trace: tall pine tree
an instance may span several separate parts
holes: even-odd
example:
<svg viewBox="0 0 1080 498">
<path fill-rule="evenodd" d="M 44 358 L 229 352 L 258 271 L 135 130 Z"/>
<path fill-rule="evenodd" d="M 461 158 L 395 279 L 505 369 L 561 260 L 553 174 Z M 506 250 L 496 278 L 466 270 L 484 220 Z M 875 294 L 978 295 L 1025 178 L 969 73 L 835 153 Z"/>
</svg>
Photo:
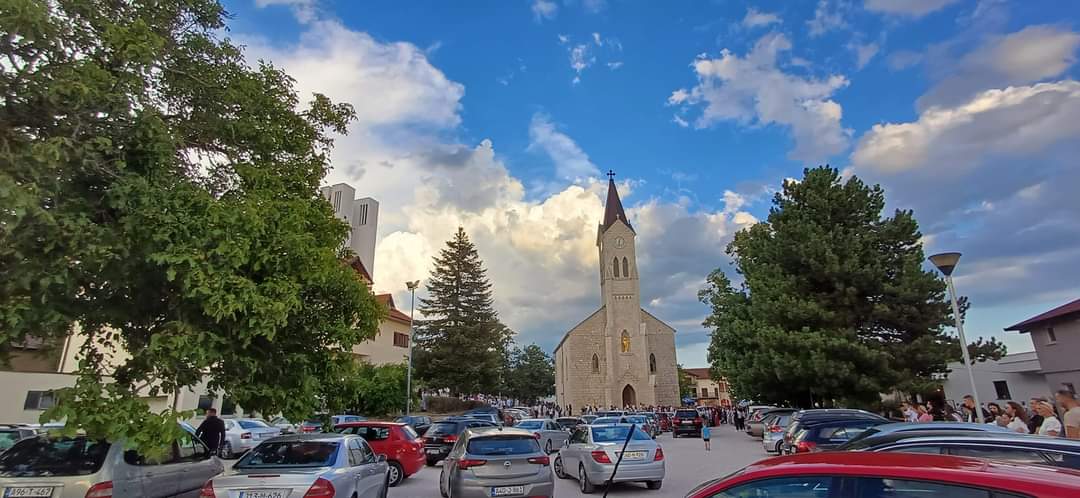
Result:
<svg viewBox="0 0 1080 498">
<path fill-rule="evenodd" d="M 418 376 L 432 388 L 447 388 L 456 393 L 494 393 L 500 388 L 500 379 L 496 373 L 504 366 L 506 349 L 513 333 L 500 322 L 493 306 L 492 290 L 476 248 L 461 227 L 434 260 L 434 270 L 426 285 L 429 297 L 420 299 L 419 310 L 424 318 L 416 322 L 414 335 L 415 339 L 414 362 Z"/>
</svg>

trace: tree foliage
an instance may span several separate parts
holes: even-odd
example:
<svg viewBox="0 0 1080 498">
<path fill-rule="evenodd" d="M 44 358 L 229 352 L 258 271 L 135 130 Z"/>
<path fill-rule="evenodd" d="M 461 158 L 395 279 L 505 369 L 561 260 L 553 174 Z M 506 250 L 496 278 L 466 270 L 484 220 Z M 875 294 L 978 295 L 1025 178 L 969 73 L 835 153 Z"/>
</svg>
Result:
<svg viewBox="0 0 1080 498">
<path fill-rule="evenodd" d="M 373 365 L 367 362 L 355 362 L 347 365 L 342 372 L 342 382 L 335 393 L 328 393 L 326 409 L 329 413 L 353 413 L 377 417 L 401 413 L 405 410 L 407 387 L 407 367 L 404 363 L 396 364 Z M 418 400 L 414 395 L 413 406 L 418 406 Z"/>
<path fill-rule="evenodd" d="M 767 220 L 737 233 L 727 249 L 744 281 L 737 290 L 721 270 L 712 271 L 699 298 L 713 310 L 704 324 L 713 330 L 709 353 L 713 370 L 727 377 L 736 391 L 762 401 L 808 405 L 820 399 L 862 404 L 876 400 L 880 392 L 920 390 L 946 371 L 946 363 L 960 354 L 957 342 L 944 331 L 953 322 L 943 280 L 923 267 L 924 257 L 917 224 L 911 211 L 898 210 L 888 219 L 881 216 L 886 201 L 880 186 L 867 186 L 855 176 L 844 181 L 834 168 L 805 169 L 803 181 L 788 181 L 776 195 Z"/>
<path fill-rule="evenodd" d="M 506 364 L 506 352 L 513 333 L 500 322 L 494 309 L 491 287 L 476 248 L 461 227 L 434 259 L 434 269 L 426 284 L 428 297 L 419 299 L 420 305 L 418 309 L 424 318 L 416 320 L 414 332 L 414 364 L 417 374 L 429 387 L 437 389 L 447 388 L 456 393 L 496 393 L 504 383 L 498 374 Z"/>
<path fill-rule="evenodd" d="M 685 371 L 682 365 L 677 365 L 677 370 L 679 385 L 680 400 L 684 398 L 692 397 L 696 397 L 696 378 Z"/>
<path fill-rule="evenodd" d="M 303 107 L 289 76 L 267 63 L 249 67 L 240 49 L 222 36 L 226 12 L 215 0 L 179 0 L 118 2 L 11 0 L 1 7 L 0 82 L 0 269 L 0 351 L 30 336 L 55 344 L 73 330 L 85 338 L 76 387 L 59 392 L 59 403 L 42 418 L 66 418 L 67 428 L 143 446 L 174 434 L 178 412 L 151 413 L 143 396 L 169 395 L 205 379 L 210 389 L 223 392 L 245 408 L 301 419 L 315 409 L 351 357 L 346 353 L 351 345 L 374 335 L 380 313 L 374 298 L 339 257 L 347 229 L 317 192 L 328 168 L 329 132 L 343 133 L 356 112 L 319 94 Z"/>
<path fill-rule="evenodd" d="M 514 348 L 510 350 L 510 360 L 505 379 L 507 389 L 504 393 L 524 403 L 531 404 L 542 398 L 552 395 L 555 391 L 555 373 L 553 359 L 543 351 L 541 347 L 535 344 L 531 344 L 523 348 Z"/>
</svg>

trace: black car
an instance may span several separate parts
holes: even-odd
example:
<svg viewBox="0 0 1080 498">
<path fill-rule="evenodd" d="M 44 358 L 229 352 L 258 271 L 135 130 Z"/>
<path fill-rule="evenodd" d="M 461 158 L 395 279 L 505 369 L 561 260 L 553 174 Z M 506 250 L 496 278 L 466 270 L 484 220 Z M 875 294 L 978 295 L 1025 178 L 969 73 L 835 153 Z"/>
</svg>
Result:
<svg viewBox="0 0 1080 498">
<path fill-rule="evenodd" d="M 792 415 L 784 434 L 784 438 L 781 449 L 781 453 L 793 453 L 793 439 L 807 423 L 831 420 L 860 419 L 876 420 L 880 425 L 891 421 L 876 414 L 862 410 L 852 409 L 810 409 L 797 411 Z"/>
<path fill-rule="evenodd" d="M 700 437 L 702 432 L 704 421 L 700 414 L 694 409 L 680 409 L 676 411 L 672 421 L 673 433 L 673 437 L 677 438 L 681 435 L 686 434 Z"/>
<path fill-rule="evenodd" d="M 448 455 L 462 432 L 467 428 L 482 427 L 496 427 L 496 424 L 482 420 L 464 417 L 454 417 L 434 422 L 427 430 L 422 438 L 424 445 L 427 465 L 433 466 Z"/>
<path fill-rule="evenodd" d="M 33 437 L 37 435 L 36 431 L 32 427 L 14 424 L 12 425 L 0 425 L 0 452 L 3 452 L 21 440 Z"/>
<path fill-rule="evenodd" d="M 836 448 L 866 430 L 884 422 L 870 418 L 842 418 L 817 421 L 803 422 L 802 427 L 798 433 L 794 436 L 792 444 L 788 450 L 789 453 L 805 453 L 829 450 Z"/>
<path fill-rule="evenodd" d="M 409 426 L 418 434 L 424 434 L 431 425 L 432 423 L 431 418 L 427 416 L 411 415 L 399 417 L 394 421 L 398 423 L 403 423 Z"/>
<path fill-rule="evenodd" d="M 1080 470 L 1080 441 L 1059 438 L 1004 432 L 985 432 L 932 430 L 899 432 L 864 438 L 838 448 L 854 451 L 893 452 L 910 452 L 973 457 L 1009 461 L 1026 464 L 1052 465 Z"/>
</svg>

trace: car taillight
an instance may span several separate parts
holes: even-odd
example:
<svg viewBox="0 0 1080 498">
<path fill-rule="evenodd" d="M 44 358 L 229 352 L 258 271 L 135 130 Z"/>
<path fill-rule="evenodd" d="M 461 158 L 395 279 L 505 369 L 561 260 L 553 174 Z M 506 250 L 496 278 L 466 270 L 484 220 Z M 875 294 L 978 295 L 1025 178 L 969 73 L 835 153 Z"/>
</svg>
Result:
<svg viewBox="0 0 1080 498">
<path fill-rule="evenodd" d="M 334 498 L 336 491 L 331 482 L 323 478 L 318 478 L 312 485 L 302 498 Z"/>
<path fill-rule="evenodd" d="M 795 448 L 795 453 L 805 453 L 814 452 L 816 448 L 816 444 L 811 442 L 804 441 L 800 441 L 796 443 Z"/>
<path fill-rule="evenodd" d="M 550 464 L 550 458 L 547 456 L 542 456 L 540 457 L 536 457 L 528 458 L 528 462 L 533 464 L 537 464 L 541 465 L 546 466 Z"/>
<path fill-rule="evenodd" d="M 660 461 L 664 459 L 664 454 L 662 448 L 658 447 L 657 447 L 654 457 L 654 461 Z"/>
<path fill-rule="evenodd" d="M 696 419 L 695 417 L 695 423 L 698 424 L 702 424 L 703 422 L 701 417 L 697 417 Z"/>
<path fill-rule="evenodd" d="M 592 459 L 598 463 L 608 464 L 612 463 L 606 452 L 601 450 L 596 450 L 591 452 Z"/>
<path fill-rule="evenodd" d="M 773 425 L 769 427 L 768 431 L 771 433 L 779 433 L 783 431 L 783 430 L 780 426 L 776 425 Z"/>
<path fill-rule="evenodd" d="M 460 470 L 465 470 L 474 467 L 482 466 L 487 464 L 487 460 L 477 459 L 462 459 L 458 461 L 458 466 Z"/>
<path fill-rule="evenodd" d="M 211 480 L 206 482 L 200 491 L 199 498 L 215 498 L 216 496 Z"/>
<path fill-rule="evenodd" d="M 680 419 L 678 418 L 674 418 L 672 421 L 673 424 L 678 424 L 680 421 Z"/>
<path fill-rule="evenodd" d="M 456 443 L 457 439 L 457 435 L 448 435 L 443 438 L 444 442 L 449 443 Z"/>
<path fill-rule="evenodd" d="M 85 498 L 111 498 L 113 495 L 113 483 L 110 481 L 106 481 L 95 484 L 89 488 L 85 495 Z"/>
<path fill-rule="evenodd" d="M 241 439 L 250 439 L 252 438 L 252 434 L 250 432 L 246 432 L 241 434 Z"/>
</svg>

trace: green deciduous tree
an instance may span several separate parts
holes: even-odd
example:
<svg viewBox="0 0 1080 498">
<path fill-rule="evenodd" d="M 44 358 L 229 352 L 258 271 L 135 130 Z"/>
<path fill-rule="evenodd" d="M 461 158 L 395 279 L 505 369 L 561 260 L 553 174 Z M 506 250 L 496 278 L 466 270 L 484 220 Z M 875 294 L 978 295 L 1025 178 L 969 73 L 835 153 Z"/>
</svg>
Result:
<svg viewBox="0 0 1080 498">
<path fill-rule="evenodd" d="M 933 377 L 946 372 L 946 363 L 959 355 L 958 343 L 945 333 L 952 320 L 943 280 L 925 268 L 918 226 L 911 211 L 897 210 L 891 217 L 883 218 L 884 193 L 879 186 L 867 186 L 855 176 L 844 181 L 834 168 L 806 169 L 802 181 L 787 181 L 776 195 L 767 220 L 737 233 L 727 249 L 744 281 L 737 290 L 721 270 L 712 271 L 699 298 L 713 309 L 704 324 L 713 330 L 708 356 L 714 371 L 726 376 L 737 392 L 758 400 L 807 406 L 813 401 L 860 403 L 873 403 L 881 392 L 921 390 L 934 382 Z"/>
<path fill-rule="evenodd" d="M 696 397 L 696 378 L 685 371 L 681 365 L 677 365 L 677 369 L 679 385 L 680 398 Z"/>
<path fill-rule="evenodd" d="M 500 322 L 493 306 L 491 286 L 476 248 L 461 227 L 434 260 L 434 269 L 426 284 L 428 297 L 420 299 L 418 310 L 423 316 L 415 325 L 414 365 L 418 376 L 431 388 L 447 388 L 456 393 L 495 393 L 505 384 L 498 374 L 506 364 L 505 354 L 513 333 Z"/>
<path fill-rule="evenodd" d="M 378 417 L 396 414 L 404 411 L 406 402 L 406 367 L 405 363 L 395 364 L 373 365 L 364 361 L 348 364 L 342 370 L 341 382 L 337 387 L 336 392 L 328 393 L 326 409 L 331 413 L 353 413 Z M 418 406 L 415 396 L 413 406 Z"/>
<path fill-rule="evenodd" d="M 544 397 L 554 394 L 555 390 L 555 373 L 553 359 L 548 355 L 537 344 L 531 344 L 523 348 L 513 348 L 510 353 L 510 361 L 506 376 L 507 394 L 514 398 L 527 404 L 532 404 Z"/>
<path fill-rule="evenodd" d="M 0 92 L 0 261 L 0 350 L 29 336 L 57 343 L 72 330 L 86 339 L 75 388 L 60 391 L 58 404 L 42 417 L 67 419 L 67 428 L 148 448 L 175 433 L 176 411 L 151 412 L 143 396 L 167 396 L 203 380 L 245 408 L 301 419 L 317 408 L 350 360 L 350 345 L 375 335 L 379 313 L 375 299 L 341 259 L 340 249 L 348 231 L 317 192 L 328 168 L 329 132 L 343 133 L 355 111 L 319 95 L 303 106 L 288 75 L 266 63 L 250 68 L 238 47 L 222 37 L 225 12 L 215 0 L 180 0 L 119 2 L 12 0 L 0 7 Z M 113 349 L 127 352 L 110 358 Z"/>
</svg>

